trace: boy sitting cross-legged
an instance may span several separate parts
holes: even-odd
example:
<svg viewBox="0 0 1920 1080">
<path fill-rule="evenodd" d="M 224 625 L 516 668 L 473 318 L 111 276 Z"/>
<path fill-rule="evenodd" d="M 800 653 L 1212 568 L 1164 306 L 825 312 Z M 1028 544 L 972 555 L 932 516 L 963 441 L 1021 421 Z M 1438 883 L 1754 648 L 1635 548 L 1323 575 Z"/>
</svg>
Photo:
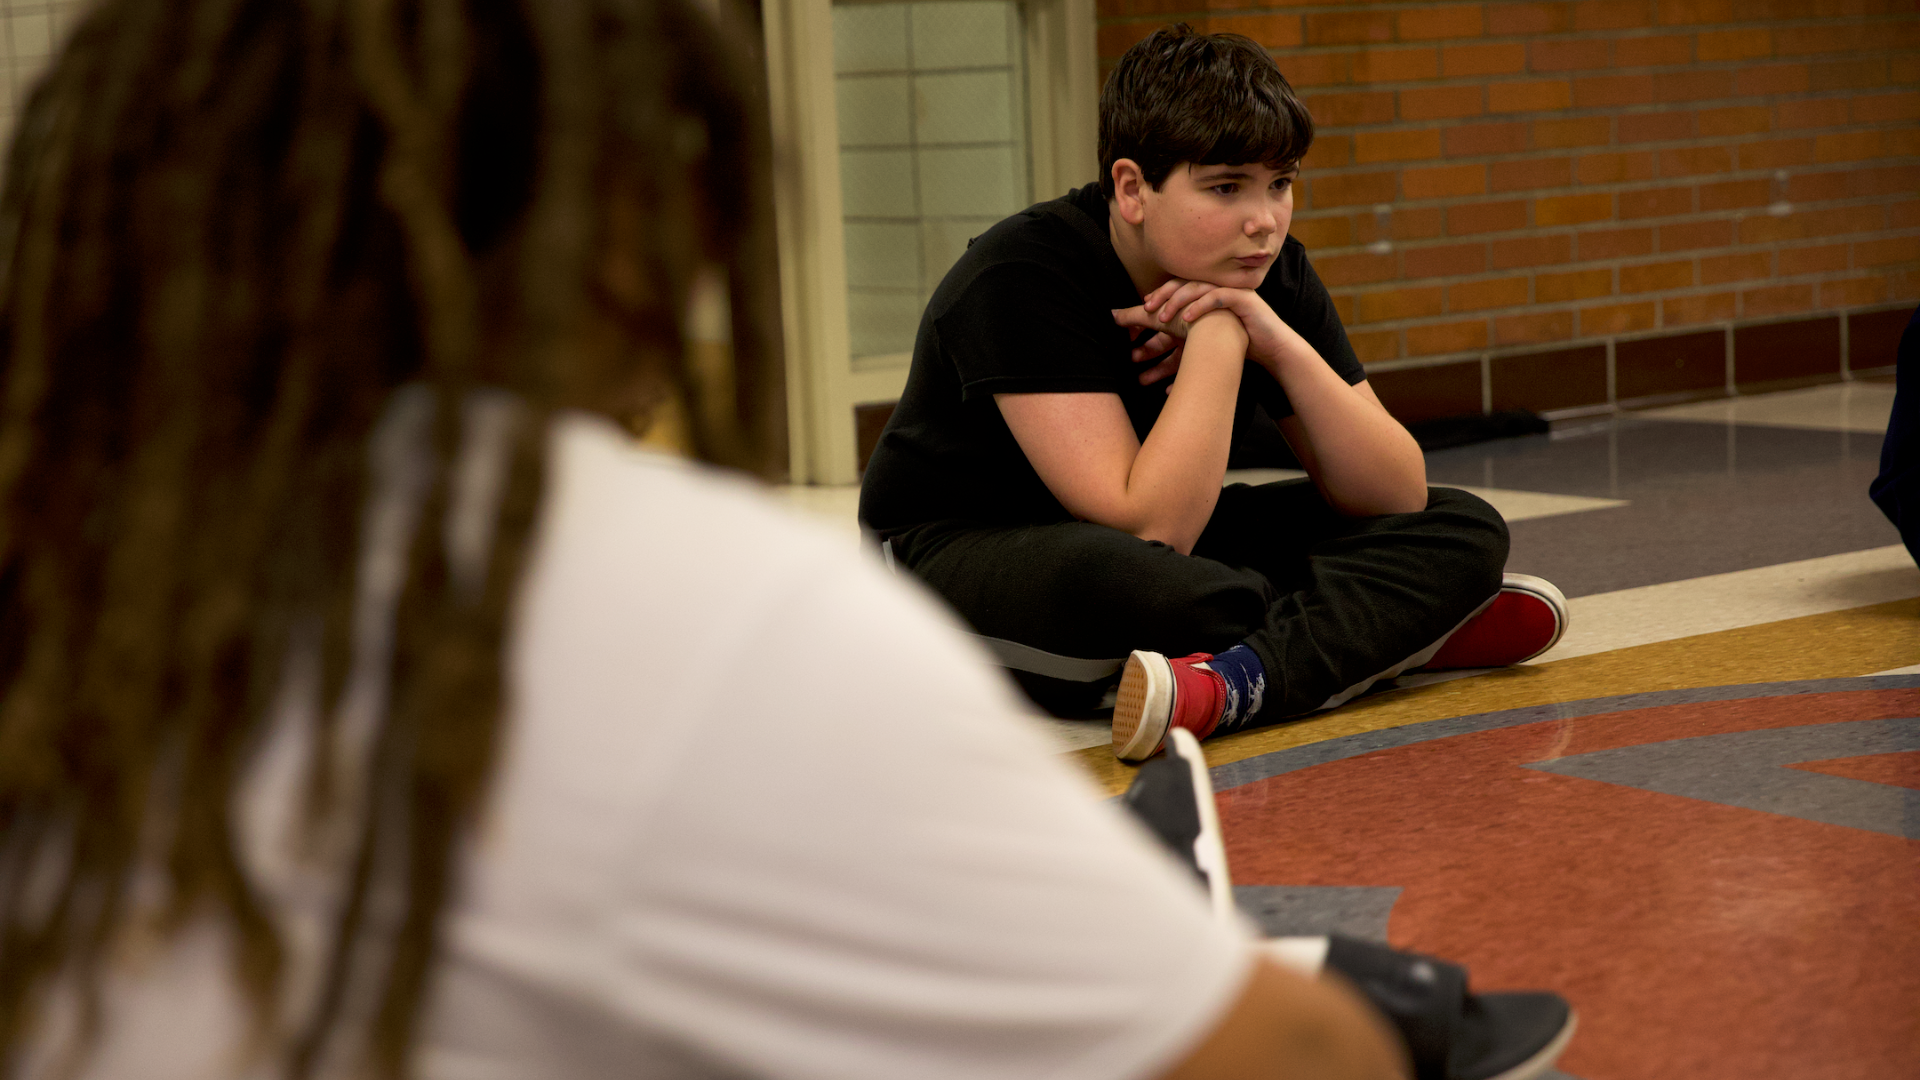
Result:
<svg viewBox="0 0 1920 1080">
<path fill-rule="evenodd" d="M 1154 754 L 1172 725 L 1205 737 L 1331 707 L 1410 667 L 1499 667 L 1546 650 L 1565 626 L 1565 602 L 1548 582 L 1503 573 L 1508 533 L 1497 511 L 1467 492 L 1428 487 L 1419 446 L 1381 406 L 1301 245 L 1287 235 L 1299 162 L 1312 140 L 1312 121 L 1265 50 L 1239 35 L 1198 35 L 1182 24 L 1158 31 L 1129 50 L 1110 76 L 1100 100 L 1101 181 L 1006 219 L 977 239 L 947 275 L 923 314 L 907 388 L 869 462 L 860 513 L 894 558 L 945 597 L 990 644 L 1033 697 L 1058 712 L 1089 712 L 1120 673 L 1114 716 L 1114 752 L 1129 760 Z M 1277 421 L 1310 479 L 1222 489 L 1237 415 L 1245 422 L 1256 404 Z"/>
</svg>

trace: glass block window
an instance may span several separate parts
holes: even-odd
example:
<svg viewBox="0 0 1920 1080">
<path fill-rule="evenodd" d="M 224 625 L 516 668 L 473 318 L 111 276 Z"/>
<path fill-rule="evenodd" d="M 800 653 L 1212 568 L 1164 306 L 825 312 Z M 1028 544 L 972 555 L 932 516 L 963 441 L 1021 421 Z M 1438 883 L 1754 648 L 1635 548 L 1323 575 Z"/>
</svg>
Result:
<svg viewBox="0 0 1920 1080">
<path fill-rule="evenodd" d="M 922 0 L 903 3 L 837 3 L 833 8 L 834 56 L 851 348 L 856 369 L 911 351 L 923 305 L 970 239 L 1030 202 L 1026 74 L 1020 6 L 1008 0 Z"/>
</svg>

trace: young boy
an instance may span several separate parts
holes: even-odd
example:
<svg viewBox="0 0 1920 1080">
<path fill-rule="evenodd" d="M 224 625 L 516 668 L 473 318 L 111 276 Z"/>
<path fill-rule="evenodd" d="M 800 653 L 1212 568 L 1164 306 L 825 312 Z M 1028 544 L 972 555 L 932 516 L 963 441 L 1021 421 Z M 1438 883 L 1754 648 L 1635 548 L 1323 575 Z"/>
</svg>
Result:
<svg viewBox="0 0 1920 1080">
<path fill-rule="evenodd" d="M 1564 599 L 1545 581 L 1502 575 L 1508 536 L 1498 512 L 1466 492 L 1428 487 L 1418 445 L 1380 405 L 1300 244 L 1287 235 L 1299 162 L 1312 140 L 1312 121 L 1265 50 L 1239 35 L 1198 35 L 1184 24 L 1160 30 L 1128 50 L 1100 97 L 1101 181 L 1008 218 L 978 238 L 943 280 L 922 318 L 907 388 L 867 467 L 860 516 L 894 558 L 942 594 L 997 651 L 1032 697 L 1058 712 L 1088 712 L 1121 672 L 1114 715 L 1114 752 L 1129 761 L 1153 755 L 1172 725 L 1204 737 L 1336 706 L 1383 678 L 1417 666 L 1477 667 L 1517 663 L 1549 648 L 1566 622 Z M 1244 422 L 1257 402 L 1279 425 L 1310 480 L 1222 488 L 1236 416 Z"/>
</svg>

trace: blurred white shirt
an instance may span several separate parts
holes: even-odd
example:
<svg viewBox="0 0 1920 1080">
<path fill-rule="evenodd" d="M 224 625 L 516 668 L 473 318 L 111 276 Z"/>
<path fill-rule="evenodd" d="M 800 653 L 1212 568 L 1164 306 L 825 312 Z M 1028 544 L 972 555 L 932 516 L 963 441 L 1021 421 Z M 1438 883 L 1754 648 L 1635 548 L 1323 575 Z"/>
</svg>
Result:
<svg viewBox="0 0 1920 1080">
<path fill-rule="evenodd" d="M 1224 1013 L 1248 973 L 1245 930 L 1213 919 L 1195 884 L 1058 756 L 1007 682 L 930 597 L 737 479 L 637 448 L 609 422 L 570 416 L 553 428 L 546 500 L 510 646 L 510 714 L 485 821 L 463 863 L 463 885 L 444 917 L 442 950 L 416 1051 L 423 1080 L 776 1077 L 815 1080 L 1070 1079 L 1148 1077 L 1176 1062 Z M 82 1074 L 95 1080 L 160 1080 L 273 1074 L 243 1054 L 247 1012 L 227 973 L 224 933 L 204 925 L 121 970 L 107 993 L 106 1034 Z M 319 918 L 284 851 L 308 723 L 289 705 L 246 798 L 247 850 L 301 957 L 317 955 Z"/>
</svg>

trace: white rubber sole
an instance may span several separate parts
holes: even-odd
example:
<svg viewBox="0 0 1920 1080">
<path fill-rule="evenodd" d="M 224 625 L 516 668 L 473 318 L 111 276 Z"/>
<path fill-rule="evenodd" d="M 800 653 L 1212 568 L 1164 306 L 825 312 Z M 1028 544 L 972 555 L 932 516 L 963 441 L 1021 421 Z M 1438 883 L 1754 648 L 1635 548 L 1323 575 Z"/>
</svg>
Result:
<svg viewBox="0 0 1920 1080">
<path fill-rule="evenodd" d="M 1123 669 L 1115 704 L 1112 743 L 1115 756 L 1124 761 L 1143 761 L 1159 750 L 1166 735 L 1173 710 L 1175 687 L 1170 660 L 1155 652 L 1137 650 L 1131 653 Z"/>
</svg>

